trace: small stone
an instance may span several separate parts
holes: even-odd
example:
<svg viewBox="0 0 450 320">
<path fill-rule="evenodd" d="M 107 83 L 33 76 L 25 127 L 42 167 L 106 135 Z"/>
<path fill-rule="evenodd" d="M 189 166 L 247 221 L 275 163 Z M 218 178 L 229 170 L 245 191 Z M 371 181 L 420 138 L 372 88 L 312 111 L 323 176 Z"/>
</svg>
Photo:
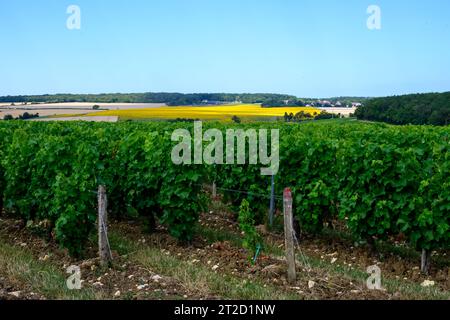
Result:
<svg viewBox="0 0 450 320">
<path fill-rule="evenodd" d="M 337 260 L 337 258 L 332 258 L 331 263 L 332 264 L 334 264 Z"/>
<path fill-rule="evenodd" d="M 155 275 L 151 277 L 152 280 L 156 282 L 157 282 L 162 279 L 162 277 L 158 275 Z"/>
<path fill-rule="evenodd" d="M 50 258 L 49 255 L 45 255 L 45 256 L 39 258 L 40 261 L 46 261 Z"/>
<path fill-rule="evenodd" d="M 308 285 L 309 289 L 312 289 L 315 285 L 316 283 L 315 282 L 310 280 L 309 282 L 308 280 Z"/>
<path fill-rule="evenodd" d="M 267 235 L 268 233 L 267 227 L 264 225 L 258 225 L 260 226 L 256 226 L 256 230 L 262 235 Z"/>
<path fill-rule="evenodd" d="M 121 291 L 119 290 L 115 292 L 114 296 L 116 297 L 120 297 L 121 293 Z"/>
<path fill-rule="evenodd" d="M 435 282 L 434 281 L 426 280 L 420 284 L 422 285 L 420 286 L 425 287 L 431 287 L 435 285 Z"/>
<path fill-rule="evenodd" d="M 13 292 L 11 292 L 8 294 L 17 298 L 19 298 L 21 293 L 21 291 L 17 291 Z"/>
<path fill-rule="evenodd" d="M 219 265 L 214 265 L 212 268 L 213 271 L 217 270 L 219 267 Z"/>
<path fill-rule="evenodd" d="M 270 275 L 281 275 L 284 271 L 284 270 L 283 266 L 277 265 L 278 264 L 274 264 L 272 265 L 267 266 L 261 271 L 263 274 Z M 237 271 L 236 269 L 235 271 Z"/>
</svg>

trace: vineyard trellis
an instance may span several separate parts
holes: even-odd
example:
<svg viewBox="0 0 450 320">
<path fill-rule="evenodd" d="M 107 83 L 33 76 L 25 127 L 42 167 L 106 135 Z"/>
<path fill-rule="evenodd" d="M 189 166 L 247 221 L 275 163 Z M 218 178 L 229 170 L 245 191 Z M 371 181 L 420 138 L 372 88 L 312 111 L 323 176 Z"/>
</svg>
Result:
<svg viewBox="0 0 450 320">
<path fill-rule="evenodd" d="M 97 219 L 96 195 L 91 191 L 104 184 L 109 193 L 109 209 L 112 216 L 117 218 L 144 217 L 152 227 L 157 219 L 168 227 L 169 233 L 180 240 L 192 240 L 199 214 L 204 209 L 207 200 L 199 185 L 216 183 L 227 201 L 237 208 L 244 199 L 248 200 L 259 223 L 267 222 L 268 202 L 259 200 L 261 195 L 271 197 L 272 185 L 267 176 L 261 176 L 259 167 L 250 165 L 175 165 L 170 160 L 173 130 L 183 127 L 192 130 L 192 123 L 40 123 L 11 121 L 0 123 L 0 204 L 10 213 L 26 221 L 47 221 L 57 241 L 75 255 L 80 255 Z M 209 123 L 204 126 L 222 129 L 230 127 L 280 129 L 280 170 L 275 179 L 274 194 L 281 195 L 283 187 L 292 187 L 294 214 L 306 232 L 313 233 L 320 232 L 326 222 L 338 220 L 345 224 L 355 237 L 371 241 L 375 239 L 389 239 L 402 233 L 411 246 L 424 253 L 425 261 L 431 250 L 450 248 L 450 128 L 407 126 L 400 127 L 355 122 L 338 124 L 322 123 L 295 124 L 273 123 L 231 124 Z"/>
</svg>

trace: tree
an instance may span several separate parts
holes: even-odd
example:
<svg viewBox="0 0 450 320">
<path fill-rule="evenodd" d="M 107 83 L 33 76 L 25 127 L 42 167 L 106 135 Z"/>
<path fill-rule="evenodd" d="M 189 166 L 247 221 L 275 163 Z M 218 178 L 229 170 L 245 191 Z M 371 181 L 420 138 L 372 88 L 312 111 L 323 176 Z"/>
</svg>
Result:
<svg viewBox="0 0 450 320">
<path fill-rule="evenodd" d="M 237 116 L 235 114 L 232 118 L 232 121 L 239 124 L 240 122 L 241 124 L 241 119 Z"/>
<path fill-rule="evenodd" d="M 334 117 L 334 115 L 325 111 L 323 111 L 313 119 L 318 120 L 322 120 L 333 119 Z"/>
</svg>

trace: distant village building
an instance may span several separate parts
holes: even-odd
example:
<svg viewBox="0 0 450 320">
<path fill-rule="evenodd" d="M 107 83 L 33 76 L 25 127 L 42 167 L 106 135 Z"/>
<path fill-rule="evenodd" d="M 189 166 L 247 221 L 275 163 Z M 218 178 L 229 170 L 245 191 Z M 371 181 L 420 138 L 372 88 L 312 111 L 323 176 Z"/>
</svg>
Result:
<svg viewBox="0 0 450 320">
<path fill-rule="evenodd" d="M 358 107 L 362 106 L 362 104 L 358 102 L 353 102 L 352 105 L 352 107 Z"/>
<path fill-rule="evenodd" d="M 214 101 L 206 100 L 202 100 L 202 102 L 201 103 L 205 105 L 222 105 L 227 103 L 228 102 L 220 101 Z"/>
<path fill-rule="evenodd" d="M 331 102 L 327 100 L 320 101 L 319 99 L 318 104 L 321 107 L 331 107 L 333 106 Z"/>
</svg>

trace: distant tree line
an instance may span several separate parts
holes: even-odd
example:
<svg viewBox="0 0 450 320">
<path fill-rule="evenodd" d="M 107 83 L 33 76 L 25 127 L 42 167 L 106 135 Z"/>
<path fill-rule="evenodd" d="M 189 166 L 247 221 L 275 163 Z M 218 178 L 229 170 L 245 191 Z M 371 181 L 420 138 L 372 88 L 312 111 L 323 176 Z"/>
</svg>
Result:
<svg viewBox="0 0 450 320">
<path fill-rule="evenodd" d="M 305 106 L 305 102 L 303 100 L 295 98 L 288 99 L 284 99 L 277 97 L 271 97 L 262 103 L 262 107 L 270 108 L 273 107 L 292 106 Z"/>
<path fill-rule="evenodd" d="M 361 103 L 365 102 L 368 98 L 364 97 L 339 97 L 324 99 L 301 98 L 281 99 L 278 97 L 272 97 L 264 102 L 262 105 L 264 107 L 270 107 L 293 106 L 303 106 L 328 107 L 351 107 L 353 103 Z"/>
<path fill-rule="evenodd" d="M 355 116 L 360 120 L 378 121 L 401 125 L 409 124 L 420 125 L 439 125 L 441 126 L 450 124 L 450 92 L 442 93 L 417 94 L 380 98 L 376 98 L 366 101 L 364 105 L 356 110 Z"/>
<path fill-rule="evenodd" d="M 164 103 L 170 106 L 181 105 L 210 105 L 241 102 L 239 103 L 260 103 L 264 107 L 297 106 L 303 106 L 308 105 L 321 107 L 322 106 L 326 107 L 328 105 L 321 105 L 322 100 L 309 98 L 298 98 L 292 95 L 263 93 L 251 94 L 245 93 L 241 94 L 225 93 L 197 93 L 193 94 L 171 93 L 133 93 L 127 94 L 115 93 L 113 94 L 76 94 L 34 95 L 6 96 L 0 97 L 0 103 L 11 103 L 12 105 L 20 103 L 25 104 L 31 103 L 35 104 L 42 103 L 92 102 L 97 103 Z M 336 104 L 339 102 L 342 106 L 351 105 L 354 101 L 363 102 L 368 98 L 354 97 L 338 97 L 328 99 L 329 103 Z"/>
<path fill-rule="evenodd" d="M 199 93 L 193 94 L 171 93 L 140 93 L 122 94 L 116 93 L 114 94 L 57 94 L 53 95 L 15 96 L 6 96 L 0 97 L 0 103 L 4 102 L 13 103 L 54 103 L 77 102 L 110 103 L 165 103 L 171 106 L 178 105 L 191 105 L 214 104 L 219 104 L 239 102 L 244 103 L 264 103 L 275 100 L 280 101 L 297 99 L 295 96 L 279 94 L 238 94 L 216 93 Z"/>
<path fill-rule="evenodd" d="M 343 118 L 344 116 L 340 114 L 335 114 L 329 113 L 325 111 L 321 111 L 320 113 L 315 112 L 311 114 L 307 112 L 301 111 L 295 114 L 293 113 L 285 113 L 283 118 L 285 122 L 299 122 L 307 120 L 320 120 L 335 119 Z"/>
<path fill-rule="evenodd" d="M 25 113 L 16 118 L 15 119 L 12 115 L 8 114 L 4 116 L 3 120 L 26 120 L 30 119 L 37 118 L 39 117 L 39 113 L 33 114 L 31 114 L 27 112 L 25 112 Z"/>
</svg>

